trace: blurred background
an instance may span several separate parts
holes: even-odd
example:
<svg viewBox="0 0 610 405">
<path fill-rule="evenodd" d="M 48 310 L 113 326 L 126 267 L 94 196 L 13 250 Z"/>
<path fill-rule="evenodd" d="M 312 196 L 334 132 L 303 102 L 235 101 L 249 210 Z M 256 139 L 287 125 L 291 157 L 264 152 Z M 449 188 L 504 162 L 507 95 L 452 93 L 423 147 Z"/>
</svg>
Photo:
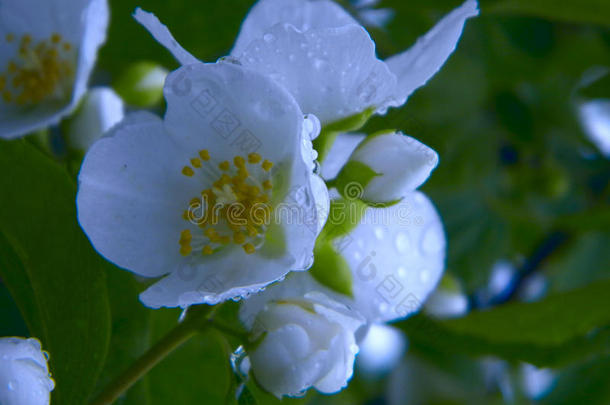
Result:
<svg viewBox="0 0 610 405">
<path fill-rule="evenodd" d="M 440 153 L 440 163 L 423 189 L 435 203 L 443 219 L 448 239 L 447 275 L 422 314 L 388 327 L 374 327 L 363 345 L 350 386 L 338 395 L 324 396 L 311 391 L 304 399 L 284 399 L 283 404 L 359 404 L 376 405 L 425 404 L 610 404 L 610 159 L 610 3 L 602 0 L 571 1 L 531 0 L 480 0 L 481 16 L 468 21 L 458 49 L 435 77 L 411 97 L 406 106 L 370 120 L 363 132 L 395 128 L 420 140 Z M 143 61 L 155 62 L 170 70 L 179 66 L 130 15 L 137 5 L 156 14 L 171 29 L 178 42 L 203 61 L 211 62 L 228 53 L 252 0 L 111 0 L 112 19 L 107 42 L 101 53 L 92 84 L 113 85 L 130 65 Z M 226 358 L 235 348 L 215 332 L 209 332 L 185 345 L 163 362 L 121 400 L 126 404 L 223 404 L 234 375 Z M 179 310 L 149 311 L 135 303 L 140 287 L 129 274 L 108 266 L 108 285 L 113 316 L 111 352 L 100 386 L 174 325 Z M 405 49 L 450 10 L 462 3 L 458 0 L 338 1 L 366 26 L 377 44 L 378 57 L 384 58 Z M 28 335 L 27 329 L 5 287 L 0 283 L 1 335 Z M 256 404 L 274 404 L 278 400 L 256 391 Z"/>
</svg>

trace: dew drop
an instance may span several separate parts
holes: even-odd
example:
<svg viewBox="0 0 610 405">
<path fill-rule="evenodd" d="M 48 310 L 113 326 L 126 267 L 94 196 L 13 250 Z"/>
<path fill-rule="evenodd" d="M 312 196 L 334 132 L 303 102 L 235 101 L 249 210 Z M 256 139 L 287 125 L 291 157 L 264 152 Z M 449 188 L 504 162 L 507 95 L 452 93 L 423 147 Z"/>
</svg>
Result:
<svg viewBox="0 0 610 405">
<path fill-rule="evenodd" d="M 387 303 L 385 302 L 381 302 L 379 305 L 379 309 L 381 313 L 385 313 L 387 312 L 389 308 Z"/>
<path fill-rule="evenodd" d="M 378 240 L 382 240 L 383 239 L 385 235 L 385 229 L 379 226 L 375 228 L 374 233 L 376 237 Z"/>
<path fill-rule="evenodd" d="M 15 389 L 15 383 L 13 381 L 9 381 L 7 385 L 8 390 L 10 391 L 14 391 Z"/>
<path fill-rule="evenodd" d="M 421 250 L 424 255 L 433 255 L 439 253 L 443 248 L 444 244 L 440 234 L 434 226 L 429 226 L 424 232 L 424 234 L 421 240 Z"/>
<path fill-rule="evenodd" d="M 293 62 L 293 60 L 294 62 L 296 58 L 294 54 L 289 54 L 288 57 L 289 61 Z"/>
<path fill-rule="evenodd" d="M 395 241 L 395 246 L 398 253 L 403 254 L 408 252 L 411 246 L 411 243 L 408 234 L 407 234 L 403 232 L 399 232 L 396 236 Z"/>
<path fill-rule="evenodd" d="M 425 269 L 422 269 L 419 275 L 420 280 L 422 283 L 426 283 L 429 280 L 430 276 L 429 271 Z"/>
<path fill-rule="evenodd" d="M 275 36 L 273 34 L 269 33 L 265 34 L 264 34 L 263 38 L 265 42 L 269 43 L 274 41 L 275 40 Z"/>
<path fill-rule="evenodd" d="M 406 278 L 407 277 L 407 273 L 406 269 L 402 266 L 400 266 L 399 268 L 398 266 L 397 272 L 398 276 L 402 278 Z"/>
</svg>

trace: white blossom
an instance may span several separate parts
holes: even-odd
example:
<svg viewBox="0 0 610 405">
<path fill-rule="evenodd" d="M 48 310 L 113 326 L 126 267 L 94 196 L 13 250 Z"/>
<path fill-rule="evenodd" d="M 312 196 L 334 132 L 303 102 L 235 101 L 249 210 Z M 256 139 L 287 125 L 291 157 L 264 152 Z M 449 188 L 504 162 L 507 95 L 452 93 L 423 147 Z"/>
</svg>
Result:
<svg viewBox="0 0 610 405">
<path fill-rule="evenodd" d="M 119 266 L 146 277 L 167 276 L 141 294 L 141 300 L 150 307 L 183 306 L 200 303 L 214 304 L 227 299 L 246 296 L 285 276 L 291 270 L 305 270 L 312 264 L 314 242 L 328 209 L 328 194 L 323 182 L 314 179 L 313 162 L 316 156 L 311 147 L 311 140 L 319 129 L 313 116 L 305 117 L 289 93 L 261 74 L 230 63 L 206 64 L 197 63 L 177 69 L 168 76 L 165 88 L 167 111 L 163 120 L 147 112 L 130 115 L 91 147 L 84 160 L 79 177 L 79 190 L 77 198 L 79 222 L 99 253 Z"/>
<path fill-rule="evenodd" d="M 74 109 L 86 91 L 88 79 L 94 65 L 98 49 L 105 40 L 109 16 L 107 0 L 20 0 L 0 2 L 0 88 L 0 138 L 15 138 L 57 123 Z"/>
</svg>

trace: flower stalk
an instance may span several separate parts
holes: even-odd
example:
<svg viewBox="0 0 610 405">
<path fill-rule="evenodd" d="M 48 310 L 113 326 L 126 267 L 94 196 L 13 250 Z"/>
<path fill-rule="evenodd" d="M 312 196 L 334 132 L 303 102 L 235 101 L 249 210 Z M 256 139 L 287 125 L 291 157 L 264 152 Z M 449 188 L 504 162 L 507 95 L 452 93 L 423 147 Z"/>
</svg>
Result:
<svg viewBox="0 0 610 405">
<path fill-rule="evenodd" d="M 198 305 L 189 310 L 184 321 L 180 323 L 144 354 L 124 372 L 107 386 L 90 404 L 93 405 L 110 405 L 129 389 L 145 375 L 156 365 L 193 336 L 211 326 L 209 320 L 215 310 L 216 306 Z"/>
</svg>

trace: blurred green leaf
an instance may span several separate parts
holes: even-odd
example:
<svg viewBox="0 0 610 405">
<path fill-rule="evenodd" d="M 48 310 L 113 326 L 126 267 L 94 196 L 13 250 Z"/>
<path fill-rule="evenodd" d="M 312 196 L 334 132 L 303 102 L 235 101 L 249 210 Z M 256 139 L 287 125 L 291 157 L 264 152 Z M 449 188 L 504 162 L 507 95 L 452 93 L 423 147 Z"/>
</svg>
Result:
<svg viewBox="0 0 610 405">
<path fill-rule="evenodd" d="M 150 336 L 150 319 L 152 311 L 144 306 L 138 299 L 138 295 L 141 290 L 132 273 L 119 269 L 108 263 L 107 270 L 107 280 L 108 292 L 112 317 L 112 331 L 110 345 L 104 368 L 98 381 L 97 388 L 98 393 L 109 383 L 122 373 L 142 355 L 153 343 Z M 149 381 L 145 378 L 130 388 L 126 395 L 118 399 L 117 404 L 149 405 Z"/>
<path fill-rule="evenodd" d="M 595 283 L 579 289 L 554 295 L 536 303 L 512 303 L 486 311 L 474 312 L 463 318 L 443 321 L 439 321 L 419 315 L 399 324 L 416 346 L 444 352 L 469 354 L 474 356 L 493 355 L 509 360 L 525 361 L 538 366 L 555 366 L 586 358 L 595 353 L 610 353 L 610 313 L 607 309 L 610 305 L 610 280 Z"/>
<path fill-rule="evenodd" d="M 604 405 L 610 403 L 610 384 L 608 384 L 608 377 L 610 374 L 610 356 L 604 356 L 581 365 L 569 368 L 560 374 L 555 388 L 548 397 L 543 399 L 541 403 L 547 405 L 569 405 L 573 404 Z"/>
<path fill-rule="evenodd" d="M 0 189 L 4 191 L 0 203 L 0 228 L 4 238 L 0 243 L 3 255 L 0 271 L 34 335 L 41 339 L 44 349 L 50 352 L 50 368 L 57 385 L 53 395 L 53 402 L 58 405 L 69 404 L 81 405 L 86 402 L 103 364 L 109 339 L 110 317 L 103 269 L 105 265 L 100 256 L 96 254 L 76 222 L 75 188 L 66 171 L 25 141 L 0 142 Z"/>
<path fill-rule="evenodd" d="M 568 22 L 588 23 L 604 25 L 606 26 L 610 25 L 610 3 L 605 0 L 582 0 L 578 1 L 568 0 L 481 0 L 481 6 L 482 14 L 495 13 L 522 15 L 527 15 Z"/>
</svg>

